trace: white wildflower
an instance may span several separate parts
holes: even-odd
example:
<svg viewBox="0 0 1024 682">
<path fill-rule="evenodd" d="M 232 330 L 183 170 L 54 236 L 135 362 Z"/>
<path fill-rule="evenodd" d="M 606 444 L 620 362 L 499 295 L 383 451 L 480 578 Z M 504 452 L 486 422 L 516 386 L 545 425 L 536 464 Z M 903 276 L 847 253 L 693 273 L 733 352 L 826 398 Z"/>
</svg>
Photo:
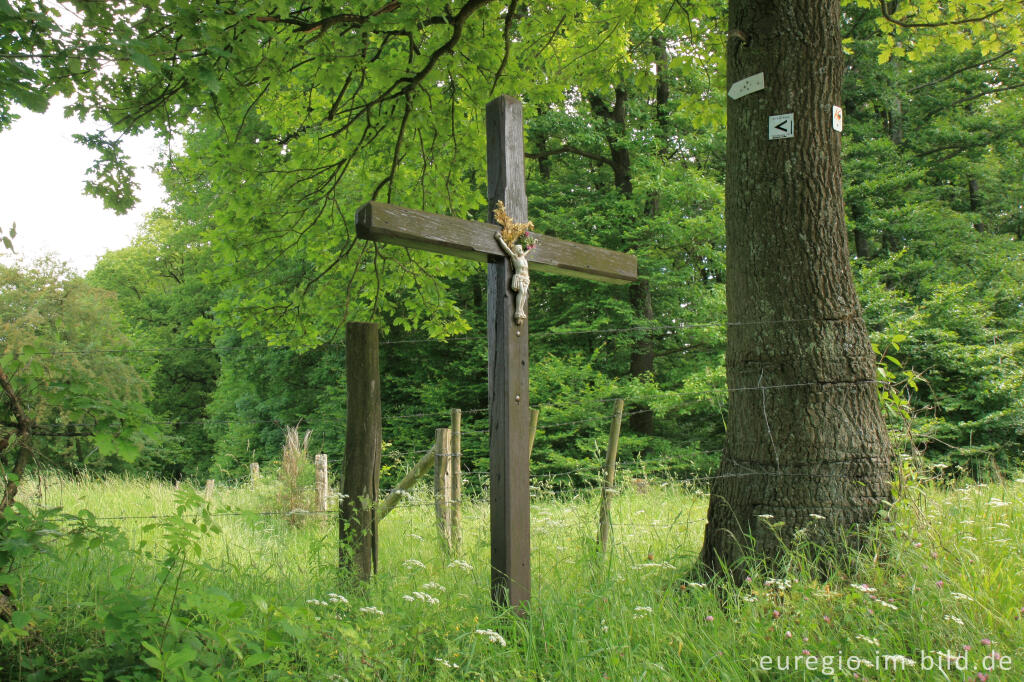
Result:
<svg viewBox="0 0 1024 682">
<path fill-rule="evenodd" d="M 441 592 L 445 592 L 446 588 L 442 585 L 436 582 L 429 582 L 421 586 L 421 589 L 426 590 L 433 590 Z"/>
<path fill-rule="evenodd" d="M 758 599 L 754 596 L 750 595 L 746 595 L 742 597 L 744 602 L 753 603 L 758 601 Z"/>
<path fill-rule="evenodd" d="M 694 582 L 689 582 L 688 581 L 687 586 L 691 588 L 705 588 L 707 584 Z"/>
<path fill-rule="evenodd" d="M 962 593 L 956 592 L 952 592 L 950 593 L 953 598 L 958 600 L 975 601 L 973 598 L 968 595 Z"/>
<path fill-rule="evenodd" d="M 865 584 L 850 584 L 850 586 L 864 593 L 873 593 L 877 591 L 876 589 L 869 586 Z"/>
<path fill-rule="evenodd" d="M 418 599 L 432 605 L 438 604 L 439 600 L 427 593 L 418 591 L 414 591 L 413 596 Z"/>
<path fill-rule="evenodd" d="M 459 665 L 448 661 L 444 659 L 435 657 L 434 660 L 444 667 L 451 669 L 458 669 Z"/>
<path fill-rule="evenodd" d="M 416 600 L 414 596 L 408 595 L 402 595 L 404 596 L 402 598 L 406 601 L 410 602 L 414 602 Z"/>
<path fill-rule="evenodd" d="M 648 606 L 638 606 L 634 608 L 634 619 L 640 619 L 645 617 L 653 612 L 653 608 Z"/>
<path fill-rule="evenodd" d="M 494 630 L 484 629 L 475 629 L 475 634 L 486 636 L 491 643 L 496 643 L 503 647 L 505 647 L 507 643 L 503 636 Z"/>
<path fill-rule="evenodd" d="M 881 646 L 878 640 L 874 638 L 869 637 L 865 635 L 857 634 L 856 639 L 864 641 L 875 646 Z"/>
<path fill-rule="evenodd" d="M 787 579 L 781 579 L 769 578 L 764 581 L 764 586 L 779 591 L 785 591 L 791 588 L 792 584 L 791 580 Z"/>
<path fill-rule="evenodd" d="M 969 535 L 965 535 L 961 538 L 965 541 L 970 542 L 976 542 L 977 540 L 976 538 L 971 535 L 967 534 Z"/>
<path fill-rule="evenodd" d="M 403 561 L 403 567 L 410 570 L 422 568 L 425 568 L 425 566 L 420 560 L 410 558 Z"/>
<path fill-rule="evenodd" d="M 892 610 L 898 610 L 897 606 L 882 599 L 876 599 L 876 603 L 880 604 Z"/>
<path fill-rule="evenodd" d="M 944 620 L 953 622 L 961 626 L 965 624 L 963 620 L 956 616 L 947 614 L 948 615 L 944 615 Z"/>
<path fill-rule="evenodd" d="M 344 596 L 334 593 L 328 593 L 328 598 L 330 602 L 334 604 L 341 603 L 347 605 L 350 603 Z"/>
<path fill-rule="evenodd" d="M 462 560 L 455 560 L 448 564 L 448 568 L 459 568 L 467 572 L 473 571 L 473 566 L 467 562 Z"/>
<path fill-rule="evenodd" d="M 383 611 L 377 607 L 373 606 L 369 606 L 365 607 L 362 607 L 358 610 L 363 613 L 381 616 L 385 615 Z"/>
<path fill-rule="evenodd" d="M 997 498 L 992 497 L 987 504 L 993 507 L 1000 507 L 1009 506 L 1009 503 Z"/>
</svg>

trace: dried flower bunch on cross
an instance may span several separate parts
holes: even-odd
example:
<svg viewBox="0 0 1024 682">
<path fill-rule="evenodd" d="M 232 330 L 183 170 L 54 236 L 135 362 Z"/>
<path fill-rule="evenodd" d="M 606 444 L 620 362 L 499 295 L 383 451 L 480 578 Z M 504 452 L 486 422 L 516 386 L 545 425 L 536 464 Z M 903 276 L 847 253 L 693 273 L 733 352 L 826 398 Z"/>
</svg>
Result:
<svg viewBox="0 0 1024 682">
<path fill-rule="evenodd" d="M 501 237 L 510 248 L 522 237 L 526 250 L 530 250 L 534 248 L 539 244 L 539 240 L 532 236 L 530 230 L 534 229 L 534 224 L 530 221 L 523 223 L 516 223 L 506 212 L 503 202 L 499 200 L 496 205 L 494 212 L 495 221 L 502 227 Z"/>
</svg>

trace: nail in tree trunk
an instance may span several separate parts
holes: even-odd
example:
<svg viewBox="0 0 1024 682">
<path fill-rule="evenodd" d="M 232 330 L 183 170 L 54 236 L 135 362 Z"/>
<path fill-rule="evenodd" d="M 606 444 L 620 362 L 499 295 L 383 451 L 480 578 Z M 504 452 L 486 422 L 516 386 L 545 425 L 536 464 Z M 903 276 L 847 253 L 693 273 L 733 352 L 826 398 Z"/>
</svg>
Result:
<svg viewBox="0 0 1024 682">
<path fill-rule="evenodd" d="M 346 326 L 346 371 L 348 400 L 345 445 L 345 466 L 339 519 L 340 551 L 340 565 L 349 567 L 363 579 L 369 578 L 377 570 L 377 530 L 376 507 L 378 496 L 382 440 L 381 434 L 382 422 L 379 367 L 378 329 L 376 324 L 349 322 Z"/>
<path fill-rule="evenodd" d="M 701 559 L 710 570 L 730 569 L 735 579 L 746 575 L 740 558 L 751 553 L 772 558 L 799 528 L 809 527 L 813 541 L 829 544 L 843 531 L 871 522 L 890 495 L 890 449 L 874 382 L 874 358 L 853 283 L 844 218 L 840 163 L 841 133 L 832 128 L 832 107 L 842 104 L 841 0 L 729 0 L 728 83 L 763 72 L 766 89 L 728 102 L 726 214 L 728 335 L 726 360 L 729 395 L 727 442 L 718 478 L 714 480 Z M 769 140 L 769 115 L 793 114 L 793 137 Z"/>
</svg>

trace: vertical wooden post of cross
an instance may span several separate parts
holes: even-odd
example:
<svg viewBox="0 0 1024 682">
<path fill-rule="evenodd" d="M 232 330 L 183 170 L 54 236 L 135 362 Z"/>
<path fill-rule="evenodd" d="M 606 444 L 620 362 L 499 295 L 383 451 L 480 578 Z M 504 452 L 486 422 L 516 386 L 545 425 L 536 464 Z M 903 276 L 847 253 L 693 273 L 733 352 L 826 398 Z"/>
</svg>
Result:
<svg viewBox="0 0 1024 682">
<path fill-rule="evenodd" d="M 373 323 L 348 322 L 346 326 L 346 383 L 348 393 L 344 464 L 344 475 L 339 518 L 339 562 L 342 567 L 349 566 L 363 579 L 369 578 L 377 569 L 378 546 L 376 508 L 378 498 L 382 443 L 381 391 L 379 369 L 378 326 Z"/>
<path fill-rule="evenodd" d="M 492 598 L 498 605 L 520 610 L 530 597 L 530 568 L 529 427 L 528 320 L 514 321 L 515 295 L 511 288 L 512 262 L 504 256 L 492 256 L 488 258 L 487 315 L 489 366 L 488 378 L 490 414 L 491 574 Z M 516 222 L 527 222 L 528 214 L 525 181 L 522 104 L 514 98 L 504 95 L 490 102 L 486 110 L 488 189 L 488 204 L 491 221 L 497 201 L 502 201 L 509 216 Z"/>
</svg>

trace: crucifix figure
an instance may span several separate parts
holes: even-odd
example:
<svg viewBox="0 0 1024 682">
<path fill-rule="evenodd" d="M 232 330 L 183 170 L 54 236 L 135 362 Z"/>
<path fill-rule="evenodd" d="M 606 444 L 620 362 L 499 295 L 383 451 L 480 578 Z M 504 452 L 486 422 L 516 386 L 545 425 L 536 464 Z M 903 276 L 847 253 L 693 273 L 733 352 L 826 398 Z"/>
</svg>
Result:
<svg viewBox="0 0 1024 682">
<path fill-rule="evenodd" d="M 525 253 L 518 254 L 503 240 L 495 238 L 496 216 L 490 225 L 371 201 L 356 212 L 356 230 L 359 238 L 442 253 L 487 262 L 488 389 L 490 426 L 491 596 L 497 604 L 518 609 L 530 598 L 529 399 L 527 293 L 530 272 Z M 499 201 L 507 214 L 525 222 L 528 213 L 525 186 L 525 166 L 521 102 L 504 95 L 487 104 L 487 158 L 489 215 L 494 216 Z M 533 270 L 613 283 L 628 283 L 637 279 L 637 261 L 635 256 L 540 235 L 539 246 L 531 250 Z"/>
<path fill-rule="evenodd" d="M 512 262 L 514 270 L 511 283 L 511 289 L 516 293 L 514 319 L 517 325 L 521 325 L 526 318 L 526 302 L 530 280 L 529 279 L 527 257 L 521 245 L 516 244 L 510 249 L 502 237 L 500 232 L 496 232 L 496 237 L 498 242 Z"/>
</svg>

